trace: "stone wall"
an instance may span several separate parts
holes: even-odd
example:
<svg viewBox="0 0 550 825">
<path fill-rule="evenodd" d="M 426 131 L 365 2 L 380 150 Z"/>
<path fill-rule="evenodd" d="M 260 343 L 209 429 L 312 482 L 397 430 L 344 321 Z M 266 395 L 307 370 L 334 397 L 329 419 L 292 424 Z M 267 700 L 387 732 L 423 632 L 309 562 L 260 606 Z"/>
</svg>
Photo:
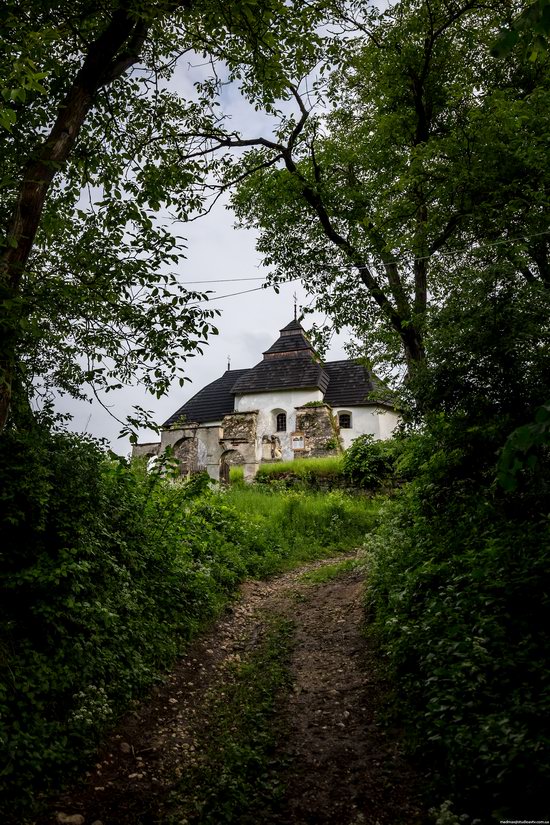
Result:
<svg viewBox="0 0 550 825">
<path fill-rule="evenodd" d="M 185 476 L 198 472 L 198 439 L 194 436 L 188 438 L 184 438 L 174 444 L 174 456 L 178 460 L 180 475 Z"/>
<path fill-rule="evenodd" d="M 304 434 L 304 449 L 295 452 L 295 457 L 322 457 L 338 455 L 342 452 L 339 435 L 339 430 L 329 405 L 323 404 L 318 406 L 306 407 L 300 407 L 296 409 L 296 431 Z"/>
<path fill-rule="evenodd" d="M 224 416 L 222 423 L 224 442 L 246 443 L 255 440 L 256 436 L 256 422 L 258 411 L 249 411 L 247 412 L 234 412 Z"/>
<path fill-rule="evenodd" d="M 132 457 L 136 458 L 139 457 L 151 457 L 159 455 L 161 446 L 160 442 L 155 442 L 153 443 L 144 443 L 133 445 L 132 450 Z"/>
<path fill-rule="evenodd" d="M 223 417 L 222 426 L 223 435 L 220 441 L 221 452 L 220 459 L 224 454 L 228 454 L 236 450 L 242 457 L 242 463 L 245 480 L 253 480 L 259 465 L 259 457 L 257 453 L 257 441 L 256 436 L 258 411 L 234 412 Z M 232 463 L 236 463 L 234 457 Z"/>
</svg>

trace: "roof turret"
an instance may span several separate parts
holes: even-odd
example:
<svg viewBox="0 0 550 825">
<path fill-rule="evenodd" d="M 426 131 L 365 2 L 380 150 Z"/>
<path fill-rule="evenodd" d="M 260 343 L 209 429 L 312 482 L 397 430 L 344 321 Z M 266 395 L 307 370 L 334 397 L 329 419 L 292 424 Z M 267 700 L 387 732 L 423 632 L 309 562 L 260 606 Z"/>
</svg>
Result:
<svg viewBox="0 0 550 825">
<path fill-rule="evenodd" d="M 235 382 L 232 391 L 238 394 L 282 389 L 317 388 L 324 392 L 328 385 L 328 378 L 311 343 L 308 339 L 299 321 L 295 319 L 280 330 L 280 336 L 270 348 L 263 353 L 263 360 Z"/>
</svg>

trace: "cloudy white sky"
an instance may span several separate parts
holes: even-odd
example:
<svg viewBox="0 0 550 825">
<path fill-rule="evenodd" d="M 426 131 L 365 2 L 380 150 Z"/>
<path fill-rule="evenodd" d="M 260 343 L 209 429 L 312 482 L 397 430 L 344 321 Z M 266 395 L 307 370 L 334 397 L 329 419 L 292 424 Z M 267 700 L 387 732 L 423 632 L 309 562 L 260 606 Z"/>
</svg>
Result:
<svg viewBox="0 0 550 825">
<path fill-rule="evenodd" d="M 135 404 L 152 411 L 156 423 L 161 423 L 205 385 L 219 377 L 226 369 L 229 356 L 232 369 L 251 367 L 261 359 L 262 353 L 278 337 L 278 331 L 293 318 L 293 295 L 296 291 L 299 309 L 312 301 L 299 282 L 283 284 L 278 295 L 271 289 L 263 289 L 217 300 L 212 305 L 222 312 L 216 323 L 220 335 L 211 337 L 204 353 L 186 361 L 185 374 L 191 381 L 182 388 L 176 383 L 168 394 L 159 400 L 135 386 L 101 397 L 115 418 L 124 420 Z M 256 249 L 254 232 L 234 229 L 234 215 L 219 202 L 209 215 L 183 227 L 176 227 L 176 231 L 188 239 L 187 259 L 180 271 L 182 282 L 217 279 L 265 278 L 266 270 Z M 130 448 L 128 440 L 118 438 L 121 424 L 95 400 L 89 404 L 62 397 L 57 408 L 74 416 L 68 427 L 77 432 L 84 432 L 106 440 L 117 454 L 129 454 Z M 264 116 L 258 113 L 241 98 L 234 87 L 227 87 L 224 94 L 224 106 L 232 118 L 232 125 L 248 137 L 264 133 L 269 127 Z M 193 97 L 193 82 L 207 71 L 206 67 L 191 66 L 187 60 L 181 63 L 173 80 L 173 86 L 184 97 Z M 190 289 L 213 290 L 212 298 L 259 287 L 262 280 L 195 285 Z M 333 337 L 327 359 L 332 360 L 344 357 L 345 334 Z M 324 323 L 324 317 L 314 314 L 306 317 L 305 326 Z M 153 431 L 140 431 L 140 441 L 157 440 Z"/>
</svg>

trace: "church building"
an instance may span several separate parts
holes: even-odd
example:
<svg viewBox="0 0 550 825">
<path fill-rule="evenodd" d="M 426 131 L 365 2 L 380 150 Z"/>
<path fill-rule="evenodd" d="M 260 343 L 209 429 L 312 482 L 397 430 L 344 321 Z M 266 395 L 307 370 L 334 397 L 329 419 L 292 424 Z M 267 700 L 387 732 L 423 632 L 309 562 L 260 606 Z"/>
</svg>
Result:
<svg viewBox="0 0 550 825">
<path fill-rule="evenodd" d="M 363 365 L 351 359 L 321 363 L 299 321 L 294 319 L 280 331 L 280 336 L 264 354 L 262 360 L 250 369 L 228 370 L 219 378 L 206 386 L 185 403 L 162 425 L 161 442 L 136 445 L 133 455 L 156 456 L 171 446 L 180 463 L 182 474 L 206 469 L 215 480 L 227 480 L 230 465 L 243 465 L 245 479 L 252 479 L 261 463 L 297 458 L 336 455 L 348 447 L 361 434 L 371 434 L 376 440 L 389 438 L 398 422 L 398 415 L 388 396 L 387 388 Z"/>
</svg>

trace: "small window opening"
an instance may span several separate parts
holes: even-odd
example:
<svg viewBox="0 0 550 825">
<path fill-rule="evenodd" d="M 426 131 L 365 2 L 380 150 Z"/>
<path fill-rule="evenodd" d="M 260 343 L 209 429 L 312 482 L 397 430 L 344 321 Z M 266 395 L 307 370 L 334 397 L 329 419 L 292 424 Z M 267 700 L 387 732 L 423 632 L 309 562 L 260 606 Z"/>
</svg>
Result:
<svg viewBox="0 0 550 825">
<path fill-rule="evenodd" d="M 278 413 L 276 419 L 276 428 L 277 432 L 285 432 L 287 428 L 286 413 Z"/>
<path fill-rule="evenodd" d="M 339 413 L 339 425 L 340 429 L 351 429 L 351 415 L 348 413 Z"/>
</svg>

